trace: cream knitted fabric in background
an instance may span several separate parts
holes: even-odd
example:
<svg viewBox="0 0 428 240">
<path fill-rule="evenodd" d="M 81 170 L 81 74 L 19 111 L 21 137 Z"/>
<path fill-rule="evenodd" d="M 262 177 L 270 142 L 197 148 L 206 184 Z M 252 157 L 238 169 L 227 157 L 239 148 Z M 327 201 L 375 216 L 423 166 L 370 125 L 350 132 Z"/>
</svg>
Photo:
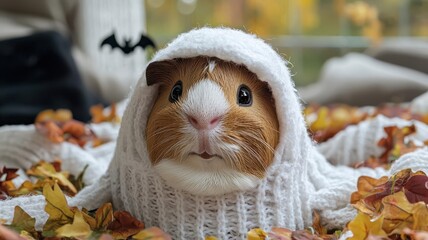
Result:
<svg viewBox="0 0 428 240">
<path fill-rule="evenodd" d="M 245 239 L 247 231 L 256 226 L 268 231 L 274 226 L 301 229 L 312 224 L 312 210 L 318 209 L 329 227 L 341 227 L 355 214 L 348 204 L 350 194 L 354 191 L 357 179 L 361 174 L 378 177 L 387 173 L 380 169 L 374 170 L 365 168 L 357 170 L 345 167 L 339 167 L 329 164 L 324 156 L 319 153 L 307 134 L 298 97 L 285 62 L 270 46 L 254 36 L 235 30 L 220 28 L 202 28 L 181 35 L 166 47 L 155 55 L 152 61 L 159 61 L 175 58 L 187 58 L 201 55 L 214 57 L 244 65 L 258 76 L 260 80 L 270 84 L 275 99 L 280 129 L 280 141 L 277 147 L 273 164 L 269 167 L 266 177 L 260 181 L 257 188 L 243 192 L 235 192 L 219 196 L 201 197 L 168 186 L 154 170 L 148 158 L 144 131 L 147 120 L 158 86 L 147 86 L 144 74 L 135 88 L 124 115 L 113 159 L 105 175 L 92 185 L 84 189 L 74 198 L 70 199 L 70 204 L 92 209 L 111 199 L 116 208 L 126 210 L 136 217 L 144 221 L 147 227 L 157 226 L 172 235 L 173 239 L 202 239 L 208 235 L 214 235 L 221 239 Z M 396 161 L 400 168 L 409 167 L 425 167 L 428 162 L 427 149 L 412 153 L 420 159 L 414 163 L 405 158 Z M 29 198 L 22 198 L 0 202 L 0 209 L 7 209 L 7 214 L 0 213 L 0 218 L 10 218 L 12 207 Z M 31 209 L 35 216 L 42 218 L 35 209 L 42 210 L 45 203 L 38 197 L 29 197 L 34 199 Z M 374 139 L 371 131 L 364 131 L 360 139 Z M 366 145 L 363 141 L 354 143 L 359 146 Z"/>
</svg>

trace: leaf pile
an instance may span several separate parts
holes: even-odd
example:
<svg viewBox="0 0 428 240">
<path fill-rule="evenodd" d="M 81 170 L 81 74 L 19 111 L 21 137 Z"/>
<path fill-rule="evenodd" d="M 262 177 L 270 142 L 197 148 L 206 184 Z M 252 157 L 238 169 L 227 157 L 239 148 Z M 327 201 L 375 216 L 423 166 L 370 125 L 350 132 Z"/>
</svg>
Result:
<svg viewBox="0 0 428 240">
<path fill-rule="evenodd" d="M 75 177 L 67 172 L 61 170 L 61 160 L 55 160 L 51 163 L 41 160 L 26 171 L 26 174 L 34 179 L 34 181 L 25 180 L 19 187 L 16 187 L 12 180 L 19 176 L 16 173 L 18 169 L 11 169 L 4 167 L 0 174 L 0 200 L 4 200 L 7 196 L 14 197 L 32 194 L 41 194 L 44 185 L 58 183 L 59 185 L 68 195 L 73 196 L 84 187 L 83 180 L 83 175 L 87 167 L 76 177 Z"/>
<path fill-rule="evenodd" d="M 80 210 L 76 207 L 69 207 L 65 196 L 62 192 L 59 186 L 55 183 L 52 187 L 50 184 L 45 184 L 43 188 L 43 193 L 47 203 L 45 209 L 49 216 L 48 221 L 44 224 L 42 232 L 35 229 L 35 219 L 30 216 L 20 207 L 16 206 L 12 224 L 6 226 L 10 229 L 14 230 L 14 232 L 0 226 L 0 239 L 47 239 L 51 240 L 68 239 L 99 239 L 103 240 L 112 239 L 126 239 L 167 240 L 172 239 L 158 228 L 152 228 L 144 229 L 144 224 L 130 215 L 127 211 L 114 211 L 110 203 L 105 204 L 94 212 L 91 212 L 85 209 Z"/>
<path fill-rule="evenodd" d="M 40 112 L 36 118 L 35 125 L 37 130 L 48 138 L 51 142 L 56 143 L 69 142 L 83 147 L 86 143 L 95 139 L 95 134 L 82 122 L 72 119 L 72 115 L 70 111 L 65 109 L 60 109 L 56 111 L 51 110 L 47 110 Z"/>
<path fill-rule="evenodd" d="M 92 142 L 92 146 L 95 147 L 105 143 L 105 141 L 97 137 L 91 129 L 84 123 L 73 119 L 71 111 L 66 109 L 59 109 L 55 111 L 51 109 L 49 109 L 39 113 L 35 121 L 35 125 L 37 130 L 48 138 L 51 142 L 56 143 L 68 142 L 84 147 L 88 142 Z M 120 118 L 116 113 L 116 105 L 112 104 L 110 108 L 110 112 L 106 114 L 102 105 L 96 105 L 90 108 L 90 112 L 92 116 L 92 122 L 94 123 L 109 122 L 116 123 L 120 122 Z"/>
<path fill-rule="evenodd" d="M 381 115 L 392 118 L 397 117 L 407 120 L 417 120 L 428 124 L 428 114 L 423 115 L 411 113 L 410 109 L 397 105 L 382 105 L 370 110 L 370 111 L 360 108 L 342 104 L 338 104 L 327 106 L 321 106 L 314 104 L 312 104 L 304 109 L 304 115 L 309 129 L 308 130 L 312 136 L 313 139 L 318 142 L 323 142 L 329 139 L 348 126 L 357 124 L 365 120 Z"/>
<path fill-rule="evenodd" d="M 414 173 L 408 169 L 399 172 L 390 178 L 384 177 L 377 179 L 365 176 L 360 177 L 358 181 L 358 190 L 351 195 L 351 203 L 358 211 L 357 216 L 347 225 L 347 229 L 353 232 L 353 237 L 350 239 L 364 239 L 370 236 L 374 236 L 395 239 L 400 239 L 400 236 L 409 235 L 413 240 L 412 236 L 416 236 L 416 231 L 421 231 L 428 232 L 428 178 L 424 173 L 420 172 Z"/>
<path fill-rule="evenodd" d="M 384 148 L 384 152 L 378 157 L 372 156 L 368 159 L 363 162 L 358 163 L 354 165 L 355 168 L 362 167 L 368 167 L 372 168 L 381 167 L 388 169 L 393 162 L 403 155 L 414 151 L 428 145 L 428 140 L 421 144 L 417 144 L 411 140 L 407 139 L 407 137 L 417 132 L 414 125 L 405 127 L 399 128 L 396 126 L 391 126 L 383 128 L 386 134 L 384 138 L 380 139 L 377 145 L 380 147 Z"/>
</svg>

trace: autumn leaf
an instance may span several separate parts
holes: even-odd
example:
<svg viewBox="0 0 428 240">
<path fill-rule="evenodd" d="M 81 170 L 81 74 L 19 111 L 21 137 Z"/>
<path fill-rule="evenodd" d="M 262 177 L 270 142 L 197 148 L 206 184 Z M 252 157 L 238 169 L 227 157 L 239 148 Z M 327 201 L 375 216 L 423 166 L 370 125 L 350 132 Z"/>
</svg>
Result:
<svg viewBox="0 0 428 240">
<path fill-rule="evenodd" d="M 77 211 L 74 215 L 74 218 L 72 224 L 66 224 L 62 226 L 55 230 L 56 234 L 56 236 L 61 237 L 85 237 L 89 236 L 92 232 L 90 227 L 89 225 L 84 219 L 81 212 Z"/>
<path fill-rule="evenodd" d="M 18 176 L 19 175 L 15 173 L 19 170 L 18 169 L 12 168 L 8 168 L 4 166 L 1 170 L 0 168 L 0 200 L 3 200 L 7 198 L 7 196 L 9 196 L 11 191 L 14 191 L 16 187 L 12 181 L 12 180 Z"/>
<path fill-rule="evenodd" d="M 219 240 L 217 237 L 213 236 L 209 236 L 205 237 L 205 240 Z"/>
<path fill-rule="evenodd" d="M 381 207 L 381 199 L 385 196 L 389 195 L 390 192 L 387 185 L 385 185 L 388 181 L 388 177 L 385 176 L 379 179 L 372 178 L 367 176 L 361 176 L 358 180 L 357 187 L 357 191 L 351 194 L 351 201 L 350 199 L 351 204 L 359 210 L 363 212 L 372 216 L 377 215 Z M 364 199 L 370 197 L 367 201 Z"/>
<path fill-rule="evenodd" d="M 53 121 L 49 120 L 50 121 L 34 123 L 37 130 L 48 138 L 51 142 L 56 143 L 60 143 L 64 141 L 63 133 L 64 135 L 64 133 L 60 127 Z"/>
<path fill-rule="evenodd" d="M 251 229 L 247 234 L 247 240 L 263 240 L 267 239 L 268 236 L 266 232 L 259 228 L 253 228 L 255 229 Z"/>
<path fill-rule="evenodd" d="M 97 105 L 93 106 L 90 108 L 90 112 L 92 116 L 92 122 L 95 123 L 108 122 L 112 122 L 116 123 L 120 122 L 120 118 L 117 116 L 116 111 L 116 104 L 112 104 L 110 107 L 110 113 L 108 114 L 104 114 L 104 107 L 101 105 Z"/>
<path fill-rule="evenodd" d="M 51 178 L 55 180 L 57 180 L 60 185 L 65 187 L 72 194 L 70 195 L 74 195 L 78 192 L 77 191 L 76 187 L 69 181 L 69 173 L 64 171 L 58 172 L 52 164 L 42 160 L 41 161 L 26 171 L 28 175 L 37 177 L 43 179 L 47 178 Z"/>
<path fill-rule="evenodd" d="M 316 233 L 320 235 L 324 235 L 327 234 L 327 230 L 326 228 L 322 226 L 321 222 L 321 218 L 317 211 L 314 211 L 313 214 L 313 221 L 312 226 Z"/>
<path fill-rule="evenodd" d="M 128 212 L 124 211 L 118 211 L 114 212 L 114 219 L 107 227 L 108 230 L 111 230 L 111 233 L 114 238 L 124 239 L 137 233 L 144 229 L 144 223 L 141 222 L 129 214 Z"/>
<path fill-rule="evenodd" d="M 355 240 L 366 239 L 369 235 L 382 236 L 387 236 L 385 232 L 384 232 L 382 228 L 383 219 L 384 218 L 380 217 L 376 219 L 373 219 L 368 215 L 364 213 L 360 212 L 358 212 L 357 216 L 350 222 L 347 225 L 347 229 L 351 231 L 354 235 L 350 238 L 347 239 L 350 240 Z"/>
<path fill-rule="evenodd" d="M 53 188 L 48 184 L 45 185 L 43 189 L 43 194 L 45 197 L 47 203 L 45 207 L 46 214 L 48 212 L 49 217 L 43 228 L 43 232 L 48 232 L 53 231 L 62 226 L 66 224 L 72 223 L 74 218 L 74 212 L 70 210 L 68 206 L 67 201 L 59 186 L 55 182 Z"/>
<path fill-rule="evenodd" d="M 68 110 L 63 109 L 55 111 L 51 110 L 47 110 L 42 112 L 37 116 L 35 124 L 36 128 L 39 132 L 47 137 L 51 142 L 56 143 L 61 143 L 65 141 L 74 144 L 78 145 L 82 147 L 88 142 L 96 138 L 94 133 L 82 122 L 72 119 L 72 113 Z"/>
<path fill-rule="evenodd" d="M 38 123 L 48 121 L 52 121 L 65 122 L 72 119 L 73 116 L 72 115 L 71 111 L 67 109 L 59 109 L 55 111 L 51 109 L 47 109 L 39 113 L 36 117 L 36 118 L 35 122 Z"/>
<path fill-rule="evenodd" d="M 295 230 L 297 231 L 293 231 L 292 234 L 291 238 L 294 240 L 323 240 L 320 237 L 311 233 L 306 230 Z"/>
<path fill-rule="evenodd" d="M 428 177 L 424 175 L 415 175 L 410 177 L 403 187 L 403 190 L 407 198 L 410 203 L 416 203 L 422 201 L 426 204 L 428 204 Z"/>
<path fill-rule="evenodd" d="M 282 228 L 272 228 L 270 232 L 268 233 L 269 239 L 274 240 L 291 240 L 292 238 L 292 232 L 290 229 Z"/>
<path fill-rule="evenodd" d="M 85 166 L 82 171 L 81 171 L 77 177 L 74 177 L 74 175 L 70 175 L 69 178 L 70 181 L 75 187 L 77 191 L 78 192 L 85 187 L 85 184 L 83 180 L 83 177 L 89 165 L 85 165 Z"/>
<path fill-rule="evenodd" d="M 403 192 L 398 192 L 394 194 L 386 197 L 382 201 L 384 207 L 383 212 L 383 223 L 382 227 L 385 232 L 389 235 L 394 234 L 400 234 L 404 228 L 411 228 L 413 224 L 412 210 L 413 208 L 412 204 L 408 200 Z"/>
<path fill-rule="evenodd" d="M 21 207 L 17 206 L 15 206 L 14 211 L 14 216 L 11 225 L 17 232 L 25 231 L 29 233 L 36 233 L 35 226 L 35 218 L 32 217 L 25 212 Z"/>
<path fill-rule="evenodd" d="M 418 147 L 411 143 L 405 144 L 405 137 L 416 132 L 416 129 L 414 125 L 406 127 L 400 128 L 396 127 L 398 126 L 393 126 L 385 127 L 384 130 L 387 136 L 383 138 L 378 142 L 378 146 L 385 149 L 379 158 L 385 163 L 389 163 L 404 154 L 416 150 Z"/>
<path fill-rule="evenodd" d="M 107 203 L 102 206 L 103 207 L 98 208 L 95 214 L 95 229 L 100 230 L 105 230 L 109 225 L 109 224 L 113 222 L 114 218 L 113 210 L 112 205 L 111 203 Z"/>
<path fill-rule="evenodd" d="M 0 169 L 0 180 L 3 181 L 8 181 L 12 180 L 17 177 L 19 176 L 16 172 L 19 170 L 15 168 L 8 168 L 4 166 L 3 169 Z"/>
<path fill-rule="evenodd" d="M 145 229 L 132 236 L 132 239 L 141 240 L 171 240 L 172 238 L 167 234 L 160 229 L 156 227 L 152 227 Z M 217 238 L 213 237 L 206 237 L 205 240 L 217 240 Z"/>
<path fill-rule="evenodd" d="M 424 231 L 428 231 L 428 205 L 423 202 L 419 202 L 414 204 L 413 205 L 411 212 L 413 216 L 413 224 L 412 229 L 415 230 Z"/>
<path fill-rule="evenodd" d="M 9 192 L 9 195 L 14 197 L 19 196 L 34 194 L 41 194 L 43 189 L 44 184 L 49 184 L 53 185 L 55 182 L 54 180 L 45 178 L 47 179 L 39 179 L 34 183 L 28 180 L 24 181 L 18 189 L 15 189 Z"/>
</svg>

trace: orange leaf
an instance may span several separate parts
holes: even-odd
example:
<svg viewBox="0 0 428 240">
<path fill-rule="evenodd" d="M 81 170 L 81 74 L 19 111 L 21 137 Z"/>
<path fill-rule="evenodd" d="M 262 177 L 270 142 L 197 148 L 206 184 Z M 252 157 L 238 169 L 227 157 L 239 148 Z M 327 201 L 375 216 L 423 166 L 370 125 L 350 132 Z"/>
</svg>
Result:
<svg viewBox="0 0 428 240">
<path fill-rule="evenodd" d="M 35 125 L 37 130 L 47 137 L 48 139 L 54 143 L 60 143 L 64 141 L 63 135 L 63 131 L 61 129 L 55 122 L 51 121 L 47 121 L 47 122 L 40 123 L 36 123 Z"/>
<path fill-rule="evenodd" d="M 95 212 L 96 228 L 94 229 L 106 229 L 107 226 L 111 223 L 112 223 L 114 218 L 112 205 L 111 203 L 107 203 L 97 209 L 96 214 Z"/>
<path fill-rule="evenodd" d="M 71 134 L 72 136 L 78 138 L 88 134 L 87 130 L 84 123 L 78 121 L 72 120 L 65 122 L 62 127 L 63 132 Z"/>
</svg>

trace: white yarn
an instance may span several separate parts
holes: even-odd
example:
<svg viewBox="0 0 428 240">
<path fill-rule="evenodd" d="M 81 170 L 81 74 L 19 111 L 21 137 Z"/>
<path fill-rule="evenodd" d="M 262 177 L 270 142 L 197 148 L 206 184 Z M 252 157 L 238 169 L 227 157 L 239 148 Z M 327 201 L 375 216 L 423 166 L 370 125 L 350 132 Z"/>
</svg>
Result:
<svg viewBox="0 0 428 240">
<path fill-rule="evenodd" d="M 168 186 L 156 172 L 149 160 L 144 133 L 148 115 L 156 95 L 158 86 L 146 86 L 145 73 L 134 90 L 124 115 L 113 159 L 105 175 L 94 184 L 84 189 L 75 197 L 70 200 L 71 204 L 86 207 L 90 209 L 98 207 L 106 201 L 112 200 L 115 208 L 126 210 L 136 217 L 144 221 L 147 227 L 157 226 L 172 235 L 173 239 L 202 239 L 208 235 L 216 236 L 220 239 L 245 239 L 249 229 L 259 227 L 267 231 L 274 227 L 284 227 L 292 229 L 301 229 L 312 224 L 312 210 L 317 209 L 329 227 L 342 227 L 354 214 L 348 203 L 350 194 L 354 191 L 357 179 L 361 174 L 378 177 L 387 173 L 381 169 L 374 170 L 365 168 L 356 170 L 346 167 L 336 167 L 327 162 L 326 158 L 318 152 L 308 135 L 301 112 L 301 106 L 284 60 L 268 45 L 254 36 L 235 30 L 220 28 L 202 28 L 181 35 L 166 47 L 155 55 L 152 61 L 159 61 L 175 58 L 188 58 L 202 55 L 214 57 L 244 65 L 258 76 L 260 80 L 269 83 L 275 99 L 280 129 L 280 141 L 276 149 L 274 161 L 267 171 L 266 177 L 260 181 L 255 189 L 216 196 L 197 196 Z M 0 206 L 21 204 L 20 198 L 1 202 Z M 428 162 L 426 151 L 418 151 L 421 160 L 418 166 L 422 167 L 424 161 Z M 373 132 L 365 131 L 359 139 L 374 139 Z M 359 156 L 365 156 L 364 150 L 359 150 Z M 0 218 L 11 217 L 1 212 Z M 407 162 L 399 166 L 406 167 Z"/>
</svg>

